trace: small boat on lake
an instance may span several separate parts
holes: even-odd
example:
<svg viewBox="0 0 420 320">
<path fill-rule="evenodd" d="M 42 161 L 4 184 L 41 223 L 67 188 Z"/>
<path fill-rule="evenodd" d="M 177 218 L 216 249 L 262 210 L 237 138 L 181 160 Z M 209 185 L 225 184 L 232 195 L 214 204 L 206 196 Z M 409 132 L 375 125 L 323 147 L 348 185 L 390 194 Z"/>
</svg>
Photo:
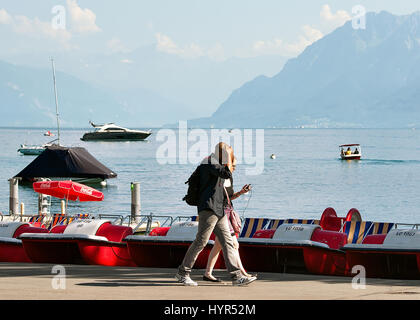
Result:
<svg viewBox="0 0 420 320">
<path fill-rule="evenodd" d="M 94 131 L 85 133 L 81 139 L 83 141 L 138 141 L 144 140 L 151 135 L 152 131 L 135 130 L 129 129 L 119 126 L 118 126 L 113 123 L 109 123 L 101 125 L 97 125 L 89 121 L 89 122 L 95 129 Z"/>
<path fill-rule="evenodd" d="M 57 144 L 52 143 L 56 141 L 56 139 L 48 143 L 41 145 L 30 145 L 22 144 L 20 147 L 17 151 L 24 155 L 40 155 L 46 148 L 50 146 L 57 145 Z"/>
<path fill-rule="evenodd" d="M 40 155 L 47 147 L 54 146 L 60 146 L 60 129 L 59 122 L 58 103 L 58 99 L 56 85 L 56 80 L 54 60 L 51 59 L 53 78 L 54 89 L 55 97 L 56 110 L 57 128 L 57 138 L 47 143 L 40 145 L 31 145 L 21 144 L 20 148 L 17 151 L 24 155 Z M 53 136 L 55 135 L 48 130 L 48 131 L 44 133 L 44 136 Z"/>
<path fill-rule="evenodd" d="M 344 144 L 346 145 L 341 145 L 339 146 L 340 150 L 340 155 L 342 160 L 360 160 L 361 158 L 361 148 L 359 144 Z M 348 148 L 345 150 L 343 149 Z"/>
</svg>

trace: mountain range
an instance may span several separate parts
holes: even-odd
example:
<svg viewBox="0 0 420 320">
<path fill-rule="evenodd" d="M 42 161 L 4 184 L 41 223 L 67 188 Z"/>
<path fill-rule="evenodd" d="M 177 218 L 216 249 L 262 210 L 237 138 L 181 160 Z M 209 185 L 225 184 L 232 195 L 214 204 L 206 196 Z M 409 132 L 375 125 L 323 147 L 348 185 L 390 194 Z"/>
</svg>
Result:
<svg viewBox="0 0 420 320">
<path fill-rule="evenodd" d="M 192 126 L 217 127 L 365 127 L 377 128 L 412 127 L 420 126 L 420 12 L 402 16 L 397 16 L 383 10 L 378 13 L 367 13 L 366 18 L 366 27 L 362 29 L 354 29 L 351 20 L 309 46 L 298 57 L 288 60 L 280 72 L 271 77 L 259 76 L 235 90 L 231 94 L 209 118 L 194 119 L 188 123 Z"/>
<path fill-rule="evenodd" d="M 155 93 L 140 88 L 123 91 L 111 90 L 86 82 L 64 72 L 56 72 L 60 122 L 63 127 L 89 127 L 89 120 L 99 123 L 104 122 L 111 122 L 122 123 L 140 127 L 144 125 L 154 124 L 157 118 L 167 121 L 172 121 L 175 114 L 190 114 L 188 108 L 163 98 Z M 19 66 L 4 62 L 0 62 L 0 85 L 1 109 L 0 126 L 56 127 L 56 113 L 52 69 Z"/>
<path fill-rule="evenodd" d="M 143 46 L 131 52 L 118 52 L 111 54 L 92 54 L 81 50 L 72 55 L 59 52 L 55 57 L 59 103 L 60 121 L 64 127 L 88 127 L 89 119 L 96 123 L 113 122 L 123 126 L 140 127 L 158 127 L 165 124 L 202 116 L 208 116 L 228 97 L 232 90 L 259 74 L 275 74 L 281 69 L 287 59 L 279 55 L 245 58 L 232 58 L 222 61 L 217 61 L 204 57 L 188 59 L 156 50 L 153 46 Z M 55 124 L 55 106 L 51 68 L 48 63 L 48 55 L 35 54 L 21 54 L 0 62 L 0 79 L 1 109 L 0 126 L 50 126 Z"/>
<path fill-rule="evenodd" d="M 117 52 L 113 54 L 94 55 L 81 51 L 74 55 L 61 54 L 56 60 L 60 121 L 63 127 L 88 127 L 89 119 L 96 123 L 114 122 L 123 126 L 140 127 L 157 127 L 180 120 L 189 120 L 188 124 L 193 127 L 255 128 L 284 127 L 369 127 L 373 128 L 420 127 L 420 12 L 399 16 L 384 11 L 366 14 L 366 28 L 354 29 L 351 20 L 309 46 L 297 57 L 287 60 L 283 57 L 275 55 L 249 58 L 233 58 L 222 61 L 215 61 L 203 56 L 191 60 L 157 50 L 154 46 L 142 47 L 130 52 Z M 21 126 L 48 127 L 55 126 L 55 104 L 51 69 L 48 64 L 48 58 L 28 54 L 15 57 L 15 63 L 0 61 L 0 126 Z"/>
</svg>

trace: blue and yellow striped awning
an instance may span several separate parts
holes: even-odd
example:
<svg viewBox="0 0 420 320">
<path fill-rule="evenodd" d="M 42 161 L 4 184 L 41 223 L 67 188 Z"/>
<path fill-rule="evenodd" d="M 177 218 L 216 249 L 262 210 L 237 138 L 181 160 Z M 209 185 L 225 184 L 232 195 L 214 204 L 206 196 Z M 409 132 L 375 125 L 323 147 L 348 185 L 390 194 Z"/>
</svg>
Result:
<svg viewBox="0 0 420 320">
<path fill-rule="evenodd" d="M 362 221 L 352 222 L 350 221 L 345 224 L 344 228 L 344 232 L 348 235 L 348 243 L 361 243 L 367 235 L 386 234 L 391 230 L 394 224 L 392 223 L 375 222 L 367 221 Z"/>
<path fill-rule="evenodd" d="M 263 218 L 246 218 L 245 220 L 240 234 L 239 237 L 245 237 L 249 238 L 253 236 L 254 235 L 256 231 L 264 229 L 270 220 L 271 219 Z"/>
</svg>

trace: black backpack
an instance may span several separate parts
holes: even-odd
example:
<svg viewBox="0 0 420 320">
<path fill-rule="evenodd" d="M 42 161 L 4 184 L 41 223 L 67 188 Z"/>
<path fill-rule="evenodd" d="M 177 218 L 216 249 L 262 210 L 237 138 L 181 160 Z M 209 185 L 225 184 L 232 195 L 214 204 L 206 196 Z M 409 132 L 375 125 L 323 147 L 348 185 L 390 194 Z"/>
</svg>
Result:
<svg viewBox="0 0 420 320">
<path fill-rule="evenodd" d="M 188 188 L 187 193 L 182 200 L 187 202 L 186 203 L 189 205 L 194 206 L 198 206 L 199 198 L 200 179 L 199 170 L 199 165 L 185 183 L 186 184 L 188 184 Z"/>
</svg>

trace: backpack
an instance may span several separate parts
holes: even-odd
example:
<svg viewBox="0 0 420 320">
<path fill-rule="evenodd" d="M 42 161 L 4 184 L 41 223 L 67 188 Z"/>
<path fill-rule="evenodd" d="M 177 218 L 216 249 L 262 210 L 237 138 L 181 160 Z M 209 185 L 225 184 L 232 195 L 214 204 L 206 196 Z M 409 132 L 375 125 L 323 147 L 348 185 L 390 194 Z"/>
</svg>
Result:
<svg viewBox="0 0 420 320">
<path fill-rule="evenodd" d="M 187 202 L 186 203 L 189 205 L 194 206 L 198 206 L 199 198 L 200 179 L 199 170 L 199 165 L 185 183 L 186 184 L 188 184 L 188 188 L 187 193 L 182 200 Z"/>
</svg>

